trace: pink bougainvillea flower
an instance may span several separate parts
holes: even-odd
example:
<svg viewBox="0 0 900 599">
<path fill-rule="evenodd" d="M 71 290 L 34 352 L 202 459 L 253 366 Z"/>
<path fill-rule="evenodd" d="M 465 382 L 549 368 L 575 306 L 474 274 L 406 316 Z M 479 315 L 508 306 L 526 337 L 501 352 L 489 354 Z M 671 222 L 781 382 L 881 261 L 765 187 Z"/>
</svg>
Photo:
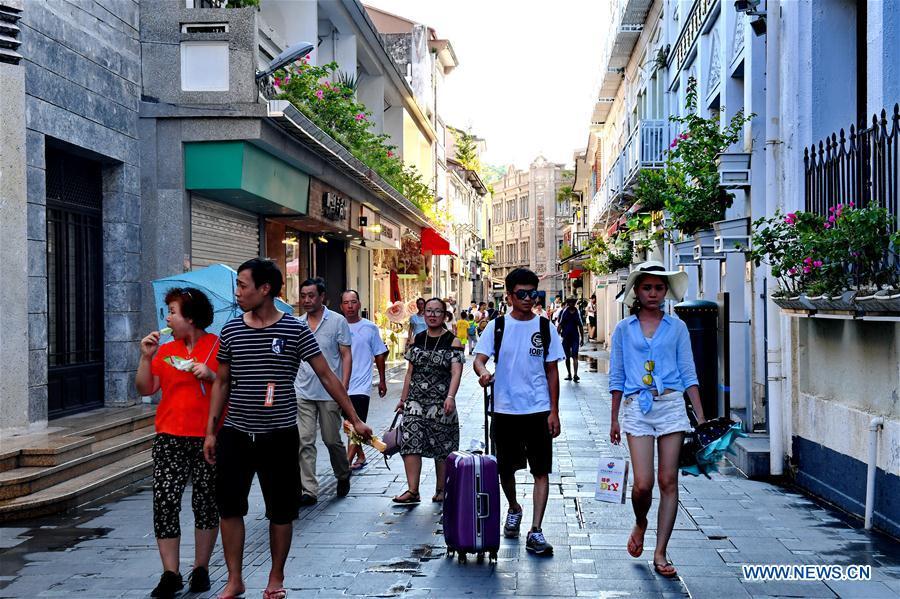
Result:
<svg viewBox="0 0 900 599">
<path fill-rule="evenodd" d="M 855 203 L 853 202 L 849 202 L 848 205 L 850 208 L 854 208 L 855 207 Z"/>
<path fill-rule="evenodd" d="M 823 262 L 821 260 L 817 260 L 813 262 L 813 266 L 819 268 L 823 266 Z"/>
<path fill-rule="evenodd" d="M 670 143 L 669 147 L 670 149 L 676 147 L 678 143 L 678 138 L 676 138 Z"/>
<path fill-rule="evenodd" d="M 825 222 L 824 224 L 824 228 L 826 229 L 830 229 L 832 225 L 830 222 Z"/>
<path fill-rule="evenodd" d="M 274 80 L 275 85 L 279 87 L 280 87 L 282 83 L 282 79 L 278 77 L 275 77 Z"/>
<path fill-rule="evenodd" d="M 811 267 L 809 266 L 804 266 L 803 269 L 803 273 L 805 274 L 809 274 L 811 271 Z"/>
<path fill-rule="evenodd" d="M 324 91 L 320 89 L 315 92 L 316 97 L 320 100 L 322 100 L 324 97 Z"/>
<path fill-rule="evenodd" d="M 789 225 L 793 225 L 797 222 L 798 218 L 796 213 L 788 213 L 785 218 L 784 222 Z"/>
<path fill-rule="evenodd" d="M 792 275 L 796 275 L 798 271 L 797 270 L 795 267 L 793 267 L 788 270 L 788 274 L 794 276 Z"/>
<path fill-rule="evenodd" d="M 390 150 L 387 151 L 387 156 L 390 158 L 394 156 L 394 153 Z"/>
<path fill-rule="evenodd" d="M 828 217 L 828 222 L 833 224 L 835 222 L 836 218 L 835 214 Z"/>
<path fill-rule="evenodd" d="M 355 116 L 355 120 L 358 121 L 362 121 L 367 119 L 363 113 L 359 113 Z"/>
<path fill-rule="evenodd" d="M 812 259 L 811 257 L 806 257 L 803 261 L 803 263 L 807 265 L 811 264 L 813 260 Z"/>
</svg>

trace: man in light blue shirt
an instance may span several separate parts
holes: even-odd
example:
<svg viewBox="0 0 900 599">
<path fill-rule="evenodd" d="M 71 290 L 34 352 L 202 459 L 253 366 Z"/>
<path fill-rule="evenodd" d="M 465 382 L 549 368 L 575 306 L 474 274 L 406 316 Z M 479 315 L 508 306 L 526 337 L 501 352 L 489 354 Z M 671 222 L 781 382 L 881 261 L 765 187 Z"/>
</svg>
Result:
<svg viewBox="0 0 900 599">
<path fill-rule="evenodd" d="M 300 440 L 301 505 L 311 505 L 317 502 L 318 483 L 316 475 L 316 425 L 318 421 L 324 443 L 328 449 L 331 463 L 337 482 L 337 495 L 342 498 L 350 492 L 350 467 L 345 447 L 341 438 L 342 415 L 339 406 L 330 397 L 311 368 L 303 362 L 294 381 L 298 404 L 298 424 Z M 324 306 L 325 292 L 325 282 L 320 278 L 305 280 L 300 288 L 300 300 L 305 312 L 300 318 L 312 331 L 331 370 L 340 378 L 345 389 L 349 388 L 352 370 L 351 333 L 346 319 L 339 313 L 329 310 Z"/>
</svg>

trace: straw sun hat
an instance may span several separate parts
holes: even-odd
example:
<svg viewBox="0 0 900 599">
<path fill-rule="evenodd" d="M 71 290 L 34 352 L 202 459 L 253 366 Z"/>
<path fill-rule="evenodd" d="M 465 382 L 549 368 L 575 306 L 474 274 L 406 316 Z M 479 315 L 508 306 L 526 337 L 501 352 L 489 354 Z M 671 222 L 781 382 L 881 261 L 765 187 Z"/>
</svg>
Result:
<svg viewBox="0 0 900 599">
<path fill-rule="evenodd" d="M 688 283 L 688 276 L 686 272 L 680 271 L 667 271 L 662 262 L 650 260 L 639 264 L 628 276 L 620 299 L 627 307 L 631 308 L 636 298 L 634 287 L 636 280 L 642 275 L 652 275 L 664 278 L 667 282 L 668 287 L 666 298 L 681 301 L 687 291 Z"/>
</svg>

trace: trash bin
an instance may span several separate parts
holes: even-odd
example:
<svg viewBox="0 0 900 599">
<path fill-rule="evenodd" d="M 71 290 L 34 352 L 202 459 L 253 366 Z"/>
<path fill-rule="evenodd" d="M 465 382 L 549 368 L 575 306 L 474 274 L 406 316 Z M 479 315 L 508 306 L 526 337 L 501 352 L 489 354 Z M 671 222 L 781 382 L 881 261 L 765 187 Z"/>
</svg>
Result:
<svg viewBox="0 0 900 599">
<path fill-rule="evenodd" d="M 673 306 L 677 315 L 687 326 L 690 335 L 693 357 L 699 383 L 699 388 L 704 415 L 708 420 L 720 416 L 718 408 L 718 329 L 719 305 L 715 302 L 703 300 L 688 300 Z M 689 402 L 686 394 L 684 399 Z"/>
</svg>

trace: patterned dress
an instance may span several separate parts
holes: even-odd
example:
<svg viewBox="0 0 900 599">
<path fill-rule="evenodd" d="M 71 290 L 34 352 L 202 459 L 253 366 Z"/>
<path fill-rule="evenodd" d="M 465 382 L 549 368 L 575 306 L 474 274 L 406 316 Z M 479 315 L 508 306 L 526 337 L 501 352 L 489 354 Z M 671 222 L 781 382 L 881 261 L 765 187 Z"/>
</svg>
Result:
<svg viewBox="0 0 900 599">
<path fill-rule="evenodd" d="M 428 337 L 427 331 L 416 335 L 413 345 L 407 350 L 405 357 L 413 366 L 408 396 L 404 406 L 400 455 L 420 455 L 426 458 L 444 459 L 459 447 L 459 425 L 457 411 L 447 416 L 443 410 L 443 405 L 448 393 L 451 380 L 451 365 L 455 363 L 463 364 L 465 360 L 462 349 L 451 347 L 455 336 L 448 331 L 440 337 Z"/>
</svg>

